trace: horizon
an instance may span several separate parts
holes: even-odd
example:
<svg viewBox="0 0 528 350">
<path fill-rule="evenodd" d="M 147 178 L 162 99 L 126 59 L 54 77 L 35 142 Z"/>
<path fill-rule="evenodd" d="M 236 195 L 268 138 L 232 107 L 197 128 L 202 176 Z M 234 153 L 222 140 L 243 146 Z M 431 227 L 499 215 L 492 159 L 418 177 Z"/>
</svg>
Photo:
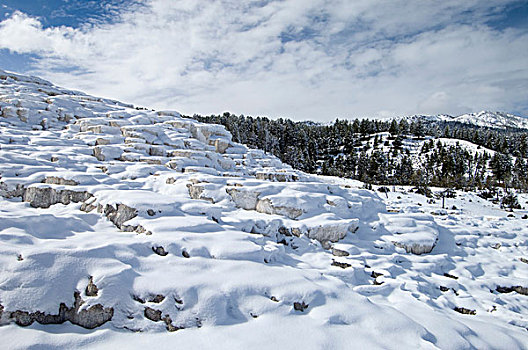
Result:
<svg viewBox="0 0 528 350">
<path fill-rule="evenodd" d="M 62 0 L 44 1 L 19 1 L 7 0 L 0 7 L 0 65 L 2 69 L 41 77 L 61 86 L 90 94 L 156 109 L 175 109 L 186 115 L 231 113 L 302 121 L 329 122 L 338 119 L 372 118 L 381 119 L 417 115 L 459 115 L 484 111 L 498 111 L 528 118 L 528 103 L 524 92 L 528 90 L 528 24 L 523 19 L 528 13 L 528 4 L 521 1 L 493 1 L 486 3 L 449 1 L 440 5 L 400 2 L 382 6 L 377 2 L 347 4 L 339 1 L 307 3 L 262 1 L 248 3 L 207 1 L 196 5 L 185 1 L 151 0 L 143 3 L 131 0 L 77 1 Z M 413 19 L 405 18 L 411 12 Z"/>
<path fill-rule="evenodd" d="M 460 114 L 453 115 L 445 113 L 431 114 L 425 114 L 421 113 L 404 115 L 398 115 L 382 117 L 364 116 L 358 116 L 336 117 L 332 119 L 324 120 L 320 121 L 316 120 L 305 119 L 297 120 L 290 117 L 281 115 L 275 116 L 263 115 L 237 114 L 230 111 L 225 111 L 217 113 L 205 114 L 195 113 L 187 114 L 181 113 L 173 108 L 155 109 L 145 106 L 136 105 L 131 102 L 118 100 L 118 99 L 106 96 L 100 96 L 87 94 L 83 91 L 57 85 L 45 79 L 44 80 L 56 87 L 98 98 L 101 98 L 125 104 L 131 105 L 136 108 L 150 109 L 154 111 L 159 111 L 168 110 L 177 112 L 184 117 L 193 118 L 193 115 L 205 116 L 211 116 L 216 115 L 220 116 L 226 113 L 236 116 L 258 118 L 267 118 L 271 120 L 283 119 L 290 120 L 294 122 L 307 123 L 332 124 L 339 120 L 340 121 L 344 120 L 349 121 L 360 120 L 365 119 L 369 120 L 390 121 L 404 118 L 423 117 L 436 117 L 445 116 L 455 118 L 462 116 L 479 114 L 483 113 L 502 114 L 506 114 L 528 120 L 528 115 L 526 116 L 521 115 L 504 111 L 500 111 L 482 110 Z M 16 72 L 3 69 L 0 66 L 0 72 L 3 71 L 11 74 L 28 76 L 33 78 L 44 79 L 34 75 L 25 75 L 19 72 Z"/>
</svg>

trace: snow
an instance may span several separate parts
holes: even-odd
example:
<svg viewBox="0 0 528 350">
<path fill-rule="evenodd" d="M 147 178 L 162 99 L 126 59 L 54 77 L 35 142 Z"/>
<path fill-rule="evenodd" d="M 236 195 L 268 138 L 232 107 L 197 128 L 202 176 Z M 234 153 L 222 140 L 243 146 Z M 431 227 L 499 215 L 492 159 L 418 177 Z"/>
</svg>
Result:
<svg viewBox="0 0 528 350">
<path fill-rule="evenodd" d="M 432 122 L 456 122 L 478 126 L 482 127 L 503 129 L 507 128 L 520 129 L 528 129 L 528 118 L 523 117 L 507 113 L 487 111 L 481 111 L 474 113 L 470 113 L 457 116 L 445 115 L 416 115 L 409 117 L 402 117 L 412 120 L 422 120 Z"/>
<path fill-rule="evenodd" d="M 174 348 L 179 345 L 194 348 L 373 348 L 525 348 L 528 343 L 528 297 L 517 292 L 499 293 L 497 287 L 528 286 L 528 264 L 519 259 L 528 257 L 526 209 L 517 211 L 511 217 L 496 205 L 470 193 L 457 192 L 457 198 L 446 198 L 447 208 L 403 187 L 380 197 L 357 181 L 309 175 L 295 170 L 264 152 L 233 143 L 226 129 L 184 118 L 174 111 L 151 111 L 58 88 L 40 79 L 0 72 L 0 287 L 2 349 L 45 348 Z M 98 304 L 115 311 L 111 320 L 91 330 L 70 324 L 33 324 L 25 328 L 15 324 L 8 313 L 16 311 L 58 313 L 60 302 L 72 307 L 76 290 L 81 294 L 83 311 Z M 22 197 L 26 188 L 47 189 L 51 194 L 82 192 L 90 196 L 83 202 L 36 207 Z M 146 316 L 146 309 L 159 310 L 165 321 L 153 321 Z M 99 293 L 89 297 L 85 291 L 91 275 Z M 475 316 L 457 313 L 455 307 L 475 310 Z M 520 195 L 520 204 L 527 206 L 528 195 Z M 168 333 L 169 324 L 179 330 Z"/>
</svg>

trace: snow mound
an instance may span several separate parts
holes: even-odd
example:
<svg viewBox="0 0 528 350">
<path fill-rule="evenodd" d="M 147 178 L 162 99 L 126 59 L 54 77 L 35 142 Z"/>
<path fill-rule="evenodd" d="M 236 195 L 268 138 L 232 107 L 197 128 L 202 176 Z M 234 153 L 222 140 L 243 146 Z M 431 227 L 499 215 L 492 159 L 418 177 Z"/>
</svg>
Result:
<svg viewBox="0 0 528 350">
<path fill-rule="evenodd" d="M 396 246 L 405 249 L 406 252 L 416 254 L 430 253 L 435 246 L 438 240 L 438 227 L 431 215 L 417 213 L 407 214 L 392 213 L 390 214 L 380 214 L 381 222 L 384 226 L 391 234 L 382 236 L 382 238 L 391 242 Z"/>
</svg>

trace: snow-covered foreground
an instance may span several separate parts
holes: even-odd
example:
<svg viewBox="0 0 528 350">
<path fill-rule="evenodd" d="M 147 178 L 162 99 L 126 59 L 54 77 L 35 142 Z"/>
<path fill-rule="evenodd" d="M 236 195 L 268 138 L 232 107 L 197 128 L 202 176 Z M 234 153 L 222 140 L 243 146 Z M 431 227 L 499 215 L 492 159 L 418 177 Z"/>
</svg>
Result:
<svg viewBox="0 0 528 350">
<path fill-rule="evenodd" d="M 61 89 L 41 80 L 0 72 L 0 303 L 2 348 L 177 348 L 286 348 L 328 349 L 372 348 L 478 348 L 523 349 L 528 345 L 528 220 L 520 218 L 528 212 L 519 211 L 512 217 L 494 205 L 469 193 L 446 201 L 460 209 L 440 210 L 440 204 L 402 188 L 381 197 L 353 181 L 313 176 L 296 171 L 270 156 L 234 143 L 222 127 L 197 123 L 172 112 L 150 111 Z"/>
</svg>

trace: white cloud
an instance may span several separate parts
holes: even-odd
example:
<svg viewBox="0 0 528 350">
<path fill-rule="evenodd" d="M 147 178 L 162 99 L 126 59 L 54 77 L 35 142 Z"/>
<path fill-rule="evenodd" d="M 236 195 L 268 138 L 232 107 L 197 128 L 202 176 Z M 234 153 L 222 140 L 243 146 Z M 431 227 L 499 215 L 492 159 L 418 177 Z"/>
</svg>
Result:
<svg viewBox="0 0 528 350">
<path fill-rule="evenodd" d="M 39 56 L 32 71 L 61 85 L 150 107 L 177 109 L 186 114 L 232 112 L 253 115 L 285 116 L 300 119 L 328 120 L 337 117 L 370 116 L 386 116 L 390 114 L 443 113 L 454 114 L 483 109 L 516 110 L 528 115 L 525 92 L 528 87 L 528 32 L 512 29 L 498 31 L 483 24 L 485 19 L 499 15 L 505 1 L 390 1 L 300 1 L 192 1 L 150 0 L 147 6 L 139 6 L 126 10 L 112 23 L 91 25 L 75 29 L 65 27 L 43 28 L 38 19 L 17 13 L 0 23 L 0 47 L 21 53 L 33 53 Z"/>
</svg>

